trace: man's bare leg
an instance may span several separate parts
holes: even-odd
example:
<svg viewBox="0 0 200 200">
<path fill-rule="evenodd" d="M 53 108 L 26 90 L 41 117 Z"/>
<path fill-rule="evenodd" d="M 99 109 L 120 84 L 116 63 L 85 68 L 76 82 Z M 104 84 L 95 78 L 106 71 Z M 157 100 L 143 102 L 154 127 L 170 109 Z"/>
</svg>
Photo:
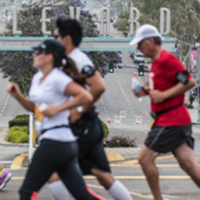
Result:
<svg viewBox="0 0 200 200">
<path fill-rule="evenodd" d="M 179 163 L 180 167 L 189 175 L 199 188 L 200 188 L 200 167 L 195 160 L 194 155 L 194 151 L 185 143 L 183 144 L 177 148 L 174 153 L 176 158 Z"/>
<path fill-rule="evenodd" d="M 159 184 L 159 173 L 154 161 L 159 154 L 158 152 L 153 151 L 149 149 L 144 145 L 141 150 L 138 157 L 138 160 L 147 179 L 147 181 L 154 197 L 154 200 L 163 200 L 160 189 Z"/>
</svg>

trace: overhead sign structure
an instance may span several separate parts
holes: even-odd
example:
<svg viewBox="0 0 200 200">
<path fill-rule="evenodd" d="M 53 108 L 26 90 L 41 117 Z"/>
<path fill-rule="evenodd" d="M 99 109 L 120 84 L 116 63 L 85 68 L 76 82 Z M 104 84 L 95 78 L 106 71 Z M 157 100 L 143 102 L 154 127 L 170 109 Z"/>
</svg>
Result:
<svg viewBox="0 0 200 200">
<path fill-rule="evenodd" d="M 140 25 L 138 21 L 140 14 L 138 9 L 134 7 L 130 9 L 130 18 L 129 22 L 130 26 L 130 38 L 110 38 L 110 10 L 106 7 L 101 7 L 101 13 L 99 22 L 100 24 L 100 38 L 84 38 L 81 45 L 81 49 L 87 51 L 137 51 L 127 44 L 134 38 L 134 34 L 136 30 Z M 17 18 L 18 10 L 16 6 L 13 10 L 13 34 L 16 37 L 0 37 L 0 51 L 30 51 L 32 46 L 35 46 L 45 39 L 48 38 L 51 33 L 47 28 L 47 23 L 51 21 L 47 17 L 47 13 L 52 7 L 45 5 L 52 5 L 57 6 L 63 3 L 56 0 L 29 0 L 27 5 L 37 5 L 41 3 L 46 6 L 42 10 L 42 17 L 40 21 L 41 23 L 42 31 L 45 37 L 19 37 L 22 33 L 17 27 Z M 161 35 L 166 36 L 170 31 L 170 13 L 169 9 L 165 8 L 161 8 L 160 12 L 161 14 L 160 21 L 161 29 Z M 175 46 L 176 38 L 167 38 L 167 36 L 163 42 L 163 48 L 171 52 L 175 52 Z M 78 20 L 80 19 L 81 7 L 74 8 L 70 6 L 70 17 Z M 105 20 L 104 18 L 104 14 L 106 14 Z"/>
<path fill-rule="evenodd" d="M 48 5 L 57 6 L 61 5 L 66 1 L 60 2 L 57 0 L 28 0 L 24 3 L 23 4 L 28 6 L 37 5 L 50 6 Z M 18 0 L 20 1 L 22 0 Z"/>
</svg>

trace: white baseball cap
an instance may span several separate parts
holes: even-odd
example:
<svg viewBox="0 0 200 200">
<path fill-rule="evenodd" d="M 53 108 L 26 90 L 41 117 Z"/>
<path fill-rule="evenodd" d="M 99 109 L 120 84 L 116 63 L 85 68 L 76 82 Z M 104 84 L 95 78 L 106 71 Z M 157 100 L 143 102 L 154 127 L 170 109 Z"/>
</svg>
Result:
<svg viewBox="0 0 200 200">
<path fill-rule="evenodd" d="M 146 25 L 143 25 L 136 30 L 136 34 L 134 38 L 129 44 L 130 45 L 135 45 L 139 43 L 141 41 L 146 38 L 156 37 L 160 37 L 162 41 L 163 39 L 163 38 L 155 26 L 148 24 L 144 24 Z"/>
</svg>

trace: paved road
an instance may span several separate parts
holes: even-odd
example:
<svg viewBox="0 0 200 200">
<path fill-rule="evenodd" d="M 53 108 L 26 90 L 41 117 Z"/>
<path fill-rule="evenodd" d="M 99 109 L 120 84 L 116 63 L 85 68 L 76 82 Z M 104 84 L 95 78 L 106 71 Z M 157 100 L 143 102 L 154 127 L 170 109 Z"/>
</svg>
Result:
<svg viewBox="0 0 200 200">
<path fill-rule="evenodd" d="M 2 77 L 2 73 L 0 73 L 0 92 L 1 96 L 0 101 L 0 127 L 5 127 L 7 126 L 7 122 L 11 119 L 13 119 L 16 115 L 21 114 L 27 113 L 27 111 L 14 99 L 7 93 L 6 88 L 9 83 L 10 82 L 6 79 L 3 79 Z"/>
<path fill-rule="evenodd" d="M 191 200 L 199 200 L 200 196 L 200 191 L 196 186 L 183 171 L 179 168 L 177 163 L 172 154 L 167 155 L 162 155 L 158 158 L 156 162 L 159 169 L 161 190 L 165 200 L 176 200 L 180 199 Z M 144 177 L 140 167 L 136 160 L 124 160 L 126 161 L 114 162 L 110 163 L 114 176 L 120 180 L 128 189 L 134 198 L 134 200 L 145 200 L 152 199 L 149 188 Z M 20 170 L 10 170 L 13 174 L 13 178 L 7 186 L 3 192 L 0 192 L 1 199 L 10 200 L 18 200 L 17 192 L 21 184 L 27 169 L 22 169 Z M 110 200 L 112 199 L 109 195 L 98 183 L 93 177 L 89 176 L 84 178 L 88 186 L 90 186 L 94 191 L 103 196 L 106 200 Z M 38 200 L 46 200 L 50 199 L 47 185 L 41 191 L 40 195 Z M 196 145 L 198 148 L 195 150 L 199 152 L 200 141 L 199 139 L 200 135 L 200 127 L 194 127 L 194 136 L 197 138 Z M 196 153 L 196 159 L 200 164 L 200 155 Z M 69 198 L 71 200 L 74 198 Z"/>
</svg>

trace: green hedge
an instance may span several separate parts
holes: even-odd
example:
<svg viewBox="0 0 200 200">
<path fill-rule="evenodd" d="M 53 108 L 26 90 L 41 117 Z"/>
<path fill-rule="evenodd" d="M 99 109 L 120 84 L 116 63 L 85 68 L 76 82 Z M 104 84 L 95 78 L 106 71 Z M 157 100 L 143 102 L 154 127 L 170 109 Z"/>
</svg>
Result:
<svg viewBox="0 0 200 200">
<path fill-rule="evenodd" d="M 13 119 L 20 119 L 24 118 L 29 119 L 29 115 L 28 114 L 24 114 L 22 115 L 18 115 Z"/>
<path fill-rule="evenodd" d="M 28 142 L 28 138 L 29 138 L 28 134 L 29 124 L 29 115 L 17 115 L 13 120 L 9 121 L 9 133 L 6 137 L 6 140 L 12 142 L 17 143 L 21 143 Z M 104 131 L 104 138 L 106 138 L 109 133 L 109 130 L 106 124 L 102 121 L 101 120 Z"/>
<path fill-rule="evenodd" d="M 106 124 L 102 121 L 101 120 L 104 131 L 104 138 L 106 138 L 109 133 L 109 130 Z"/>
<path fill-rule="evenodd" d="M 27 115 L 23 114 L 25 115 L 19 115 L 14 118 L 14 119 L 9 121 L 9 128 L 13 127 L 14 126 L 29 126 L 29 115 Z"/>
<path fill-rule="evenodd" d="M 29 142 L 28 127 L 29 126 L 14 126 L 10 128 L 9 131 L 9 132 L 5 139 L 7 139 L 5 140 L 11 142 L 16 143 L 27 143 Z"/>
</svg>

